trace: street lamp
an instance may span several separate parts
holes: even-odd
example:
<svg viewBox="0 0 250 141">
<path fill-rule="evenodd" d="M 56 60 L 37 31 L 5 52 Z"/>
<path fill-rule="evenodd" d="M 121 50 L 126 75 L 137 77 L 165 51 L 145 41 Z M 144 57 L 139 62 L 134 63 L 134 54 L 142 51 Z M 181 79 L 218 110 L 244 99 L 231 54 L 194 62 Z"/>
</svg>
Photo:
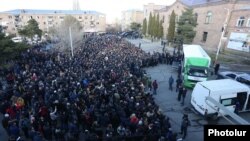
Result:
<svg viewBox="0 0 250 141">
<path fill-rule="evenodd" d="M 227 9 L 227 15 L 225 21 L 223 25 L 223 29 L 220 39 L 217 49 L 216 58 L 215 57 L 215 62 L 217 62 L 218 56 L 220 51 L 222 39 L 224 36 L 228 21 L 228 18 L 230 14 L 230 10 L 228 8 L 224 8 L 226 11 Z"/>
</svg>

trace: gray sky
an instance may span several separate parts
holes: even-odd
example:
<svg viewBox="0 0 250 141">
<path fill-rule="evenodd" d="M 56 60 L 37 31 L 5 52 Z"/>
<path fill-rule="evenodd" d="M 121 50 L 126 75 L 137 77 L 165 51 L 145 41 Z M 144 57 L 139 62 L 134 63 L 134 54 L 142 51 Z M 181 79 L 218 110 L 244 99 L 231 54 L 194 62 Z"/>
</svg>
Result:
<svg viewBox="0 0 250 141">
<path fill-rule="evenodd" d="M 106 14 L 107 21 L 108 23 L 113 22 L 116 18 L 120 18 L 121 14 L 121 11 L 132 9 L 137 9 L 142 10 L 144 4 L 152 3 L 160 5 L 170 5 L 176 1 L 177 0 L 79 0 L 81 10 L 94 10 Z M 1 0 L 0 3 L 0 11 L 4 11 L 16 9 L 45 9 L 64 10 L 69 10 L 73 9 L 73 0 Z"/>
</svg>

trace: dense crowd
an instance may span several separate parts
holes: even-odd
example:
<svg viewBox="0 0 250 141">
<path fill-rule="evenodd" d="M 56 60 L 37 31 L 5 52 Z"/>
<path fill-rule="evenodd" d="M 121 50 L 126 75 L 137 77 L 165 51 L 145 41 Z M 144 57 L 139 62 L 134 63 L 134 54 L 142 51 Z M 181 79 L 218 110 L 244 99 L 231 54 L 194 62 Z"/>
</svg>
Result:
<svg viewBox="0 0 250 141">
<path fill-rule="evenodd" d="M 175 141 L 175 135 L 171 129 L 171 125 L 168 118 L 164 116 L 161 110 L 155 103 L 151 93 L 148 89 L 152 82 L 148 76 L 142 68 L 148 66 L 153 66 L 160 62 L 167 62 L 167 54 L 149 54 L 122 39 L 115 36 L 93 36 L 87 38 L 84 44 L 75 51 L 74 57 L 69 57 L 67 53 L 62 53 L 46 51 L 42 50 L 41 47 L 35 47 L 21 54 L 21 58 L 14 62 L 13 67 L 2 72 L 8 85 L 2 92 L 1 99 L 1 112 L 4 116 L 2 123 L 11 140 L 27 140 L 37 141 L 46 140 L 50 141 L 54 140 L 59 141 L 75 141 L 79 140 L 94 141 L 98 140 L 113 141 L 119 140 L 156 141 L 160 140 Z"/>
</svg>

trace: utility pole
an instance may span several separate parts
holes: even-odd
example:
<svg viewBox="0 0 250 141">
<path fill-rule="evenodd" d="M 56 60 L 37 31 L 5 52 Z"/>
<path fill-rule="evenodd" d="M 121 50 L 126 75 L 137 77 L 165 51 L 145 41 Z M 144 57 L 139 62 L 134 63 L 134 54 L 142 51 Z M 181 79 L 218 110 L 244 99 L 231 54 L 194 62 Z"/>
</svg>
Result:
<svg viewBox="0 0 250 141">
<path fill-rule="evenodd" d="M 71 47 L 71 51 L 72 59 L 74 57 L 73 48 L 72 38 L 71 29 L 71 25 L 69 28 L 70 42 Z"/>
<path fill-rule="evenodd" d="M 215 57 L 215 62 L 217 62 L 218 56 L 220 51 L 222 40 L 222 39 L 224 36 L 226 28 L 228 23 L 228 19 L 230 14 L 230 10 L 228 8 L 224 8 L 226 11 L 227 9 L 227 15 L 225 21 L 223 25 L 223 30 L 221 34 L 220 40 L 217 48 L 216 59 Z"/>
</svg>

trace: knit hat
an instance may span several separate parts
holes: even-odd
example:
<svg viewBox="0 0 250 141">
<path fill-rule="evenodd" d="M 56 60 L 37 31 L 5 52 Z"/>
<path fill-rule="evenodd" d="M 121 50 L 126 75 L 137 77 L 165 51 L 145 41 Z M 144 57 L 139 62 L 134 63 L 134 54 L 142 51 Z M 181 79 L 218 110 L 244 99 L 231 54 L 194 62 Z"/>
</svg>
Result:
<svg viewBox="0 0 250 141">
<path fill-rule="evenodd" d="M 7 118 L 8 116 L 9 118 L 9 113 L 8 115 L 7 113 L 3 116 Z"/>
</svg>

